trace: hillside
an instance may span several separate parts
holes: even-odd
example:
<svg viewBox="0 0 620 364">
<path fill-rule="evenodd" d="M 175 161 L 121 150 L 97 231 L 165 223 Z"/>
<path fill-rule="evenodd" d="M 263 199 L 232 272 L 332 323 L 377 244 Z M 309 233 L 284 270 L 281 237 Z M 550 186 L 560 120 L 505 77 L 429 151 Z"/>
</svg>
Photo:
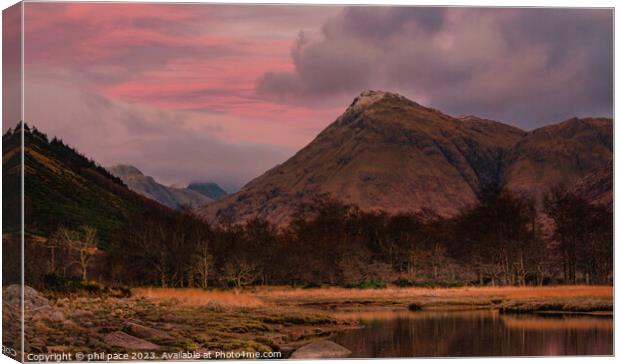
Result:
<svg viewBox="0 0 620 364">
<path fill-rule="evenodd" d="M 574 185 L 573 189 L 577 195 L 584 198 L 591 203 L 606 206 L 611 211 L 613 211 L 613 165 L 610 160 L 604 167 L 598 169 L 581 179 Z"/>
<path fill-rule="evenodd" d="M 183 207 L 194 207 L 202 205 L 212 201 L 212 199 L 196 191 L 190 189 L 184 188 L 169 187 L 159 183 L 149 176 L 144 175 L 138 168 L 130 165 L 115 165 L 106 169 L 119 178 L 132 190 L 143 196 L 156 201 L 171 208 L 177 209 Z"/>
<path fill-rule="evenodd" d="M 128 189 L 121 180 L 113 176 L 106 170 L 57 139 L 48 140 L 46 135 L 26 125 L 24 134 L 25 194 L 25 227 L 28 234 L 48 236 L 61 226 L 71 228 L 86 224 L 97 229 L 102 246 L 107 245 L 115 231 L 122 226 L 131 213 L 150 210 L 168 210 L 163 206 L 143 197 Z M 6 187 L 19 184 L 20 178 L 20 128 L 7 132 L 3 137 L 3 176 Z M 6 205 L 19 204 L 19 194 L 4 195 Z"/>
<path fill-rule="evenodd" d="M 296 204 L 322 194 L 328 194 L 345 202 L 353 203 L 366 210 L 384 210 L 390 212 L 415 211 L 430 209 L 441 215 L 452 215 L 475 203 L 482 188 L 498 184 L 502 171 L 501 158 L 525 133 L 516 128 L 492 121 L 471 117 L 458 119 L 418 104 L 396 94 L 374 91 L 364 91 L 338 119 L 324 130 L 308 145 L 287 161 L 250 182 L 240 191 L 201 209 L 201 214 L 211 221 L 216 221 L 227 215 L 240 222 L 255 217 L 265 218 L 279 224 L 286 223 Z"/>
<path fill-rule="evenodd" d="M 191 183 L 187 186 L 187 189 L 195 191 L 200 193 L 210 198 L 211 199 L 216 200 L 225 196 L 229 194 L 217 184 L 213 182 L 205 182 L 203 183 L 199 182 L 195 182 Z"/>
<path fill-rule="evenodd" d="M 560 123 L 540 128 L 527 133 L 510 151 L 506 157 L 505 164 L 507 168 L 503 178 L 508 188 L 515 191 L 531 195 L 540 201 L 543 193 L 551 187 L 559 184 L 563 184 L 570 187 L 586 176 L 604 168 L 610 163 L 613 157 L 613 135 L 611 119 L 603 118 L 573 118 Z"/>
<path fill-rule="evenodd" d="M 285 225 L 297 205 L 320 195 L 327 195 L 365 210 L 382 210 L 393 213 L 397 212 L 430 210 L 442 216 L 452 216 L 477 202 L 481 191 L 488 187 L 505 186 L 511 190 L 537 197 L 559 182 L 573 183 L 606 164 L 611 158 L 611 121 L 607 119 L 573 119 L 529 132 L 494 121 L 471 116 L 453 117 L 436 110 L 422 106 L 397 94 L 379 91 L 363 91 L 340 117 L 325 129 L 308 145 L 284 163 L 273 168 L 250 182 L 239 191 L 200 209 L 199 213 L 210 222 L 218 222 L 225 218 L 240 222 L 256 217 L 267 219 L 279 225 Z"/>
</svg>

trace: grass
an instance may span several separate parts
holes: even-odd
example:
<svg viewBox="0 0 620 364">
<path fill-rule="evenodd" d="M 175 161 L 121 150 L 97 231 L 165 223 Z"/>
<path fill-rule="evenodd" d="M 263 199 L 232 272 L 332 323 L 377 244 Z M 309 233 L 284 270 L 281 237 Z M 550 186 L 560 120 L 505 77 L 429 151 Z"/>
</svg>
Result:
<svg viewBox="0 0 620 364">
<path fill-rule="evenodd" d="M 551 287 L 469 287 L 442 289 L 420 288 L 390 288 L 372 290 L 333 288 L 299 289 L 280 287 L 256 287 L 238 291 L 145 288 L 133 289 L 133 296 L 129 298 L 99 297 L 53 297 L 54 310 L 60 310 L 65 318 L 55 322 L 46 315 L 26 323 L 28 347 L 31 352 L 46 352 L 63 346 L 71 352 L 119 351 L 106 345 L 105 334 L 125 330 L 128 321 L 167 333 L 169 337 L 149 340 L 160 346 L 162 352 L 190 351 L 197 350 L 282 351 L 285 355 L 300 345 L 335 332 L 357 326 L 360 319 L 397 315 L 423 318 L 435 315 L 446 315 L 445 308 L 519 308 L 515 312 L 528 312 L 542 310 L 596 311 L 613 307 L 613 287 L 569 286 Z M 469 310 L 457 314 L 491 314 L 501 318 L 509 325 L 521 326 L 534 325 L 533 321 L 522 315 L 503 315 L 495 311 Z M 589 322 L 576 320 L 567 322 L 570 328 L 586 327 Z M 420 311 L 408 311 L 407 307 L 413 303 L 421 307 Z M 559 321 L 550 321 L 551 326 L 562 325 Z M 602 320 L 596 325 L 610 325 Z M 589 319 L 600 319 L 590 314 Z"/>
<path fill-rule="evenodd" d="M 173 288 L 138 288 L 132 290 L 134 297 L 158 300 L 175 300 L 185 305 L 218 305 L 224 308 L 240 307 L 251 308 L 263 306 L 262 300 L 254 295 L 247 293 L 236 291 L 229 291 L 207 290 L 196 288 L 175 289 Z"/>
<path fill-rule="evenodd" d="M 448 297 L 464 297 L 479 296 L 492 297 L 501 296 L 507 298 L 529 298 L 552 297 L 595 297 L 608 298 L 613 296 L 613 286 L 593 286 L 577 285 L 575 286 L 554 286 L 532 287 L 469 287 L 447 288 L 424 288 L 416 287 L 400 288 L 392 287 L 374 290 L 358 289 L 348 289 L 336 287 L 301 289 L 277 287 L 258 288 L 255 294 L 262 296 L 266 295 L 275 299 L 318 299 L 322 298 L 333 299 L 386 298 L 384 297 L 396 298 L 425 296 Z"/>
<path fill-rule="evenodd" d="M 521 313 L 544 312 L 604 312 L 613 311 L 613 299 L 586 297 L 552 297 L 550 298 L 544 298 L 521 300 L 511 300 L 501 304 L 500 312 L 505 313 Z"/>
<path fill-rule="evenodd" d="M 471 308 L 486 308 L 535 302 L 548 303 L 560 303 L 566 305 L 566 309 L 570 308 L 579 310 L 580 306 L 591 305 L 595 301 L 601 308 L 612 307 L 613 297 L 613 287 L 609 286 L 577 286 L 513 287 L 471 287 L 449 288 L 423 288 L 417 287 L 401 288 L 391 287 L 383 289 L 370 290 L 360 289 L 326 288 L 298 289 L 278 287 L 259 288 L 253 294 L 265 302 L 335 309 L 363 310 L 374 306 L 379 308 L 387 306 L 395 306 L 404 308 L 412 305 L 420 309 Z"/>
<path fill-rule="evenodd" d="M 137 294 L 130 298 L 96 297 L 79 297 L 53 298 L 54 311 L 62 312 L 62 320 L 54 321 L 46 315 L 26 321 L 28 350 L 37 353 L 44 352 L 62 347 L 69 351 L 96 352 L 100 351 L 115 352 L 124 350 L 106 345 L 105 336 L 110 333 L 127 330 L 127 321 L 167 333 L 166 337 L 144 338 L 162 347 L 158 352 L 170 352 L 204 350 L 245 351 L 281 351 L 286 353 L 312 339 L 352 326 L 355 322 L 343 319 L 335 319 L 326 313 L 302 308 L 289 307 L 283 308 L 276 305 L 262 304 L 260 300 L 247 293 L 178 289 L 137 289 Z M 218 307 L 213 306 L 214 300 L 219 300 Z"/>
<path fill-rule="evenodd" d="M 575 317 L 547 318 L 543 320 L 538 319 L 540 318 L 507 316 L 503 315 L 501 317 L 504 324 L 510 328 L 532 330 L 564 330 L 568 329 L 573 330 L 589 330 L 594 329 L 609 330 L 613 330 L 613 320 L 604 319 L 593 317 L 584 316 L 580 317 Z"/>
</svg>

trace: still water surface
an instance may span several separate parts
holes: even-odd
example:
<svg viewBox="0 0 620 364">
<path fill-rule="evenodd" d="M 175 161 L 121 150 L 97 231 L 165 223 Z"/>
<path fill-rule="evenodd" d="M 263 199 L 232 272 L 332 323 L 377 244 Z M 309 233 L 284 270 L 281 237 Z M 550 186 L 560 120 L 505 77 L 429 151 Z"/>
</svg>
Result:
<svg viewBox="0 0 620 364">
<path fill-rule="evenodd" d="M 404 357 L 450 357 L 473 356 L 532 356 L 555 355 L 611 355 L 613 351 L 613 319 L 609 316 L 604 317 L 579 315 L 548 316 L 540 315 L 501 315 L 495 311 L 431 311 L 427 312 L 390 311 L 343 313 L 341 317 L 359 319 L 364 326 L 360 329 L 349 330 L 336 335 L 332 340 L 353 351 L 352 358 Z"/>
</svg>

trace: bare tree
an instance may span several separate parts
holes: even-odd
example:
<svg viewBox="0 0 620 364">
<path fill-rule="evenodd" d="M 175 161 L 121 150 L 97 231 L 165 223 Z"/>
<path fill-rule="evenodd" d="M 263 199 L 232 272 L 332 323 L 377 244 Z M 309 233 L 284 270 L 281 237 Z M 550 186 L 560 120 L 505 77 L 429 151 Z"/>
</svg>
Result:
<svg viewBox="0 0 620 364">
<path fill-rule="evenodd" d="M 260 275 L 260 271 L 257 264 L 250 259 L 245 257 L 235 257 L 224 266 L 224 278 L 229 282 L 233 282 L 233 283 L 237 289 L 254 282 Z"/>
<path fill-rule="evenodd" d="M 209 241 L 206 239 L 201 239 L 198 243 L 196 251 L 194 255 L 194 269 L 195 273 L 199 276 L 201 288 L 207 288 L 208 286 L 209 271 L 211 270 L 214 263 L 214 259 L 210 252 Z"/>
<path fill-rule="evenodd" d="M 64 228 L 60 228 L 58 231 L 58 237 L 71 251 L 75 252 L 77 256 L 74 262 L 78 264 L 80 269 L 82 279 L 87 281 L 87 273 L 92 257 L 98 252 L 97 245 L 97 234 L 96 229 L 88 226 L 83 226 L 78 230 L 72 230 Z"/>
<path fill-rule="evenodd" d="M 46 241 L 44 246 L 50 250 L 50 259 L 49 263 L 50 267 L 49 267 L 51 274 L 55 274 L 57 269 L 56 264 L 56 256 L 57 251 L 61 246 L 62 241 L 62 237 L 59 232 L 62 230 L 59 230 L 51 237 Z"/>
</svg>

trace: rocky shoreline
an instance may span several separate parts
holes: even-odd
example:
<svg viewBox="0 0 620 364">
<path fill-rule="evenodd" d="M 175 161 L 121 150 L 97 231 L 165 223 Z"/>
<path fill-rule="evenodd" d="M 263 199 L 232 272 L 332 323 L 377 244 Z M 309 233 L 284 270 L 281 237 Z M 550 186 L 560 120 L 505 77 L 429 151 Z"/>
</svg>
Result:
<svg viewBox="0 0 620 364">
<path fill-rule="evenodd" d="M 233 353 L 279 353 L 280 358 L 345 357 L 347 348 L 339 349 L 337 344 L 327 341 L 333 333 L 360 327 L 356 320 L 334 314 L 348 312 L 382 310 L 442 311 L 491 309 L 505 315 L 528 313 L 562 315 L 570 314 L 613 315 L 613 296 L 606 293 L 588 297 L 558 294 L 544 297 L 490 294 L 482 295 L 447 292 L 441 291 L 414 295 L 406 292 L 385 290 L 347 291 L 340 297 L 340 291 L 248 292 L 239 295 L 229 292 L 233 299 L 249 297 L 261 304 L 235 306 L 210 298 L 217 294 L 203 291 L 208 300 L 204 303 L 136 296 L 125 298 L 105 296 L 47 296 L 29 287 L 25 287 L 25 352 L 37 354 L 70 353 L 80 352 L 101 355 L 108 353 L 141 353 L 141 359 L 198 359 Z M 5 332 L 5 346 L 19 349 L 21 289 L 18 285 L 3 287 L 3 328 Z"/>
</svg>

